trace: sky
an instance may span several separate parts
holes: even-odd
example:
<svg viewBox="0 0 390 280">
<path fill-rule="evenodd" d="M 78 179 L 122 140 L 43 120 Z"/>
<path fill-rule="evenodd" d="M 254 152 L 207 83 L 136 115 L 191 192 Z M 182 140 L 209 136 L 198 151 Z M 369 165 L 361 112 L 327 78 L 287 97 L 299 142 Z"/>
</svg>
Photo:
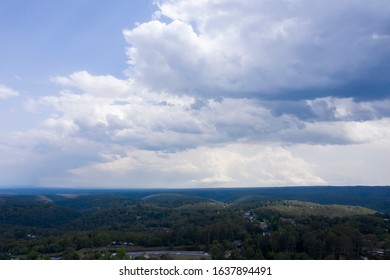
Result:
<svg viewBox="0 0 390 280">
<path fill-rule="evenodd" d="M 245 0 L 117 0 L 113 1 L 93 0 L 1 0 L 0 9 L 0 186 L 96 187 L 113 188 L 159 188 L 306 186 L 337 185 L 390 185 L 390 30 L 390 2 L 386 0 Z"/>
</svg>

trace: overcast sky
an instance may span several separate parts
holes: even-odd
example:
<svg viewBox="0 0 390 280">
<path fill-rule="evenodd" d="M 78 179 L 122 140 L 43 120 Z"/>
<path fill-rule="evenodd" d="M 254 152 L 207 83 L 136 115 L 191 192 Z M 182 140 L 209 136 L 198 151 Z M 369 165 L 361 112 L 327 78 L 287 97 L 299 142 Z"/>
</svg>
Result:
<svg viewBox="0 0 390 280">
<path fill-rule="evenodd" d="M 1 0 L 0 5 L 0 186 L 121 187 L 244 187 L 312 185 L 390 185 L 390 0 L 245 0 L 117 0 L 113 1 L 95 0 Z"/>
</svg>

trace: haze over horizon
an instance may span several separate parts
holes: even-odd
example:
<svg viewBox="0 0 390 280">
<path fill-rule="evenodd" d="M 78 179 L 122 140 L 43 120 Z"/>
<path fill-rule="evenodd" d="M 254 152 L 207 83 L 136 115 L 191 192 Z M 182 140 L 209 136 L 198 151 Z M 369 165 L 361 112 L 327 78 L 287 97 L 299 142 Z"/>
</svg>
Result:
<svg viewBox="0 0 390 280">
<path fill-rule="evenodd" d="M 307 0 L 177 0 L 95 1 L 89 0 L 49 1 L 5 0 L 0 2 L 0 62 L 0 186 L 132 187 L 146 188 L 165 187 L 246 187 L 338 185 L 390 185 L 390 180 L 390 9 L 390 2 L 386 0 L 311 1 Z"/>
</svg>

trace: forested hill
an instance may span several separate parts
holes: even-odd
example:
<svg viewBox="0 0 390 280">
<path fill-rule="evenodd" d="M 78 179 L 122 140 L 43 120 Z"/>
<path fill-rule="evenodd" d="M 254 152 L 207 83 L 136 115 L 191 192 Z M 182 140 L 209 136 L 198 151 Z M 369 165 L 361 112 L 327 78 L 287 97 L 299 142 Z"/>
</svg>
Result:
<svg viewBox="0 0 390 280">
<path fill-rule="evenodd" d="M 332 204 L 327 205 L 295 200 L 273 199 L 260 195 L 243 196 L 231 203 L 227 203 L 195 195 L 159 192 L 140 198 L 130 197 L 130 193 L 95 193 L 87 194 L 77 193 L 20 195 L 4 194 L 0 196 L 0 259 L 104 259 L 149 258 L 232 259 L 390 259 L 390 216 L 365 207 Z"/>
<path fill-rule="evenodd" d="M 390 187 L 349 186 L 341 187 L 327 186 L 325 187 L 294 187 L 230 188 L 190 189 L 91 189 L 83 189 L 39 188 L 6 188 L 0 189 L 0 194 L 96 194 L 103 193 L 113 195 L 125 196 L 130 198 L 137 199 L 160 194 L 176 194 L 206 198 L 227 203 L 231 203 L 243 197 L 252 196 L 262 196 L 267 198 L 297 200 L 325 204 L 331 204 L 352 205 L 365 207 L 386 213 L 390 213 Z"/>
</svg>

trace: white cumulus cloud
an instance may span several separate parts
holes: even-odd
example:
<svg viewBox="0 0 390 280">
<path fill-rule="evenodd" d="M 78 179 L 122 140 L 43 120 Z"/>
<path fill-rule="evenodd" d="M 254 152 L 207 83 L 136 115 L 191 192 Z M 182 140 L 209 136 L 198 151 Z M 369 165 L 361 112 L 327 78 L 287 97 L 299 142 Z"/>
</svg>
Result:
<svg viewBox="0 0 390 280">
<path fill-rule="evenodd" d="M 387 30 L 390 7 L 384 0 L 364 1 L 329 1 L 251 0 L 247 1 L 217 0 L 202 1 L 194 0 L 167 0 L 158 2 L 159 9 L 154 20 L 124 31 L 125 38 L 131 46 L 128 51 L 130 67 L 127 72 L 130 78 L 134 78 L 155 89 L 176 92 L 195 92 L 199 95 L 219 96 L 228 95 L 238 96 L 243 94 L 260 97 L 289 90 L 297 90 L 339 85 L 359 78 L 371 68 L 382 64 L 384 56 L 390 55 L 386 42 L 374 39 L 383 38 L 379 34 Z"/>
<path fill-rule="evenodd" d="M 200 147 L 176 153 L 166 153 L 142 150 L 130 151 L 123 157 L 118 158 L 106 163 L 99 163 L 72 170 L 71 172 L 78 184 L 88 184 L 92 180 L 101 186 L 111 183 L 120 186 L 126 186 L 130 185 L 142 187 L 146 186 L 161 187 L 186 187 L 191 186 L 238 187 L 301 185 L 313 185 L 326 184 L 323 180 L 312 172 L 310 165 L 303 160 L 294 156 L 286 149 L 279 147 L 272 147 L 261 145 L 232 144 L 215 147 Z"/>
<path fill-rule="evenodd" d="M 2 99 L 6 99 L 19 96 L 19 93 L 15 90 L 11 88 L 4 85 L 0 84 L 0 100 Z"/>
</svg>

